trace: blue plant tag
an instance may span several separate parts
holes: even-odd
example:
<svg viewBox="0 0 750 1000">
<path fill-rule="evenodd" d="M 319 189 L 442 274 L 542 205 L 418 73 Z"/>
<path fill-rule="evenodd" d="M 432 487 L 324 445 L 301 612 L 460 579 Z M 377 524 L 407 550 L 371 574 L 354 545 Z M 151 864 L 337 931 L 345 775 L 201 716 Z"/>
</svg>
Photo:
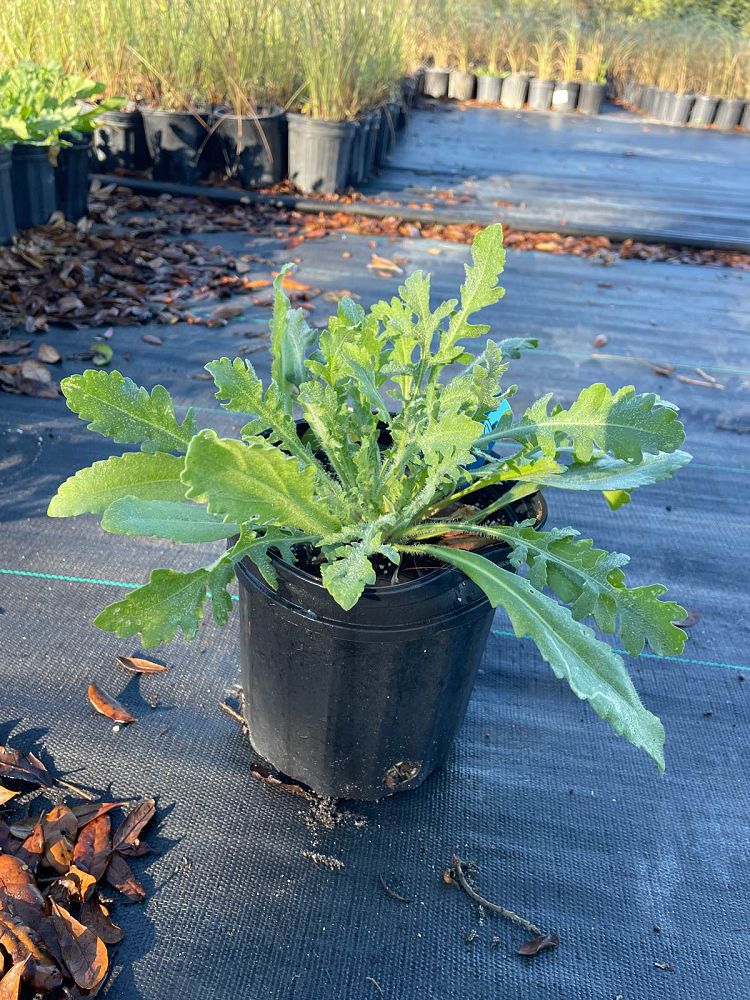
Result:
<svg viewBox="0 0 750 1000">
<path fill-rule="evenodd" d="M 500 403 L 498 407 L 487 414 L 484 421 L 484 434 L 490 433 L 498 424 L 502 416 L 506 413 L 511 412 L 511 407 L 506 399 Z M 466 466 L 467 471 L 473 471 L 479 468 L 486 463 L 486 459 L 480 456 L 470 465 Z M 492 444 L 486 449 L 486 455 L 490 455 Z"/>
</svg>

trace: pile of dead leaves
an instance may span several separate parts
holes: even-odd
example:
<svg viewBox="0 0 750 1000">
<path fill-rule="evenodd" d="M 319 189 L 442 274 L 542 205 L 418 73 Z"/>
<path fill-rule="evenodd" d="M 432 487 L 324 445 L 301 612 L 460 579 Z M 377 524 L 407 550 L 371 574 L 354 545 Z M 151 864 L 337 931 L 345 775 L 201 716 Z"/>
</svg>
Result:
<svg viewBox="0 0 750 1000">
<path fill-rule="evenodd" d="M 130 868 L 129 860 L 150 853 L 140 834 L 155 815 L 155 801 L 149 797 L 138 801 L 119 821 L 114 818 L 128 803 L 108 801 L 84 801 L 68 805 L 60 800 L 41 811 L 19 817 L 7 811 L 22 794 L 32 788 L 59 800 L 60 788 L 38 757 L 0 746 L 0 805 L 7 809 L 0 817 L 0 999 L 9 1000 L 37 996 L 70 1000 L 96 995 L 106 980 L 109 967 L 108 947 L 122 940 L 123 932 L 111 919 L 106 884 L 136 903 L 145 899 L 145 891 Z"/>
</svg>

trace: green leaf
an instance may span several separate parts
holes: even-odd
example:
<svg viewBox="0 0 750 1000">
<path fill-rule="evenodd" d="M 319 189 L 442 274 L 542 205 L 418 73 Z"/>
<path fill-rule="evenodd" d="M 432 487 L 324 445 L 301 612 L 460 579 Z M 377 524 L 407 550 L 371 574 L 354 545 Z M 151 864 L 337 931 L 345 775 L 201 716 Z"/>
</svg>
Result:
<svg viewBox="0 0 750 1000">
<path fill-rule="evenodd" d="M 629 504 L 631 501 L 631 494 L 630 490 L 615 490 L 611 491 L 603 491 L 602 495 L 612 511 L 616 511 L 622 506 Z"/>
<path fill-rule="evenodd" d="M 209 542 L 229 538 L 239 533 L 239 525 L 223 521 L 221 517 L 209 513 L 202 507 L 194 504 L 165 501 L 143 500 L 133 496 L 126 496 L 112 503 L 105 511 L 101 523 L 102 529 L 115 534 L 162 538 L 178 542 L 192 543 Z"/>
<path fill-rule="evenodd" d="M 498 347 L 503 357 L 516 360 L 520 358 L 523 353 L 527 351 L 536 349 L 538 346 L 538 338 L 505 338 L 498 343 Z"/>
<path fill-rule="evenodd" d="M 415 548 L 459 568 L 483 590 L 493 607 L 503 606 L 517 636 L 531 638 L 558 678 L 565 679 L 578 697 L 587 700 L 601 717 L 609 722 L 614 730 L 655 759 L 660 771 L 664 770 L 664 731 L 660 720 L 642 705 L 622 659 L 606 644 L 597 639 L 591 629 L 573 619 L 570 611 L 536 590 L 529 581 L 496 565 L 484 557 L 475 553 L 431 545 L 421 545 Z"/>
<path fill-rule="evenodd" d="M 349 544 L 326 548 L 326 553 L 330 561 L 321 566 L 321 574 L 325 588 L 342 608 L 348 611 L 358 602 L 366 586 L 376 584 L 376 574 L 369 557 L 379 553 L 384 555 L 397 565 L 400 559 L 397 550 L 391 546 L 383 545 L 381 532 L 375 523 L 365 526 L 362 537 Z"/>
<path fill-rule="evenodd" d="M 68 407 L 82 419 L 90 421 L 87 428 L 110 438 L 119 444 L 141 444 L 143 451 L 185 452 L 196 429 L 191 410 L 180 425 L 175 418 L 171 397 L 162 385 L 155 386 L 151 394 L 117 371 L 108 372 L 89 370 L 82 374 L 70 376 L 62 380 L 61 385 Z"/>
<path fill-rule="evenodd" d="M 298 462 L 261 438 L 252 438 L 246 443 L 231 439 L 220 439 L 213 430 L 203 430 L 193 438 L 187 453 L 183 481 L 188 488 L 187 497 L 199 503 L 206 503 L 210 513 L 220 514 L 237 523 L 249 521 L 298 529 L 306 533 L 320 535 L 338 528 L 339 524 L 331 515 L 326 504 L 317 499 L 314 494 L 316 471 L 312 466 L 301 468 Z"/>
<path fill-rule="evenodd" d="M 259 534 L 243 526 L 238 540 L 232 548 L 227 552 L 226 557 L 234 564 L 247 557 L 256 565 L 266 582 L 275 590 L 278 585 L 277 573 L 268 552 L 272 548 L 277 549 L 286 562 L 294 563 L 293 546 L 298 545 L 310 544 L 318 541 L 318 535 L 308 535 L 294 534 L 272 527 Z"/>
<path fill-rule="evenodd" d="M 115 501 L 126 496 L 147 500 L 153 500 L 178 502 L 185 499 L 185 487 L 180 478 L 184 465 L 184 459 L 166 453 L 148 454 L 136 452 L 111 457 L 80 470 L 62 484 L 51 501 L 47 512 L 50 517 L 67 517 L 86 513 L 101 514 Z"/>
<path fill-rule="evenodd" d="M 222 408 L 231 412 L 254 414 L 260 413 L 264 407 L 263 392 L 263 384 L 249 361 L 240 357 L 231 360 L 226 356 L 205 365 L 205 369 L 211 374 L 217 387 L 216 398 L 222 401 Z"/>
<path fill-rule="evenodd" d="M 548 411 L 551 394 L 544 396 L 532 405 L 517 424 L 501 426 L 480 440 L 481 445 L 502 438 L 529 441 L 551 458 L 557 454 L 560 439 L 571 442 L 576 460 L 583 463 L 590 461 L 597 448 L 616 458 L 631 462 L 642 462 L 644 452 L 655 455 L 661 452 L 674 452 L 684 441 L 684 428 L 677 418 L 676 408 L 663 402 L 655 393 L 637 394 L 632 386 L 623 387 L 613 394 L 604 383 L 596 383 L 582 391 L 574 404 L 567 410 Z"/>
<path fill-rule="evenodd" d="M 680 450 L 670 453 L 644 454 L 639 462 L 635 463 L 611 458 L 607 455 L 601 456 L 588 463 L 576 463 L 566 466 L 560 466 L 560 474 L 548 473 L 541 467 L 537 472 L 532 468 L 528 478 L 539 485 L 550 486 L 558 489 L 609 491 L 631 490 L 642 486 L 651 485 L 668 478 L 691 461 L 692 456 Z"/>
<path fill-rule="evenodd" d="M 293 265 L 285 265 L 274 280 L 274 302 L 273 313 L 269 328 L 271 333 L 272 367 L 272 376 L 279 390 L 282 409 L 291 415 L 293 402 L 292 390 L 298 387 L 309 376 L 305 364 L 307 354 L 317 334 L 308 326 L 303 309 L 292 309 L 290 302 L 283 290 L 283 278 Z"/>
<path fill-rule="evenodd" d="M 153 570 L 148 583 L 129 593 L 127 597 L 106 607 L 94 620 L 94 625 L 104 631 L 111 632 L 123 639 L 141 632 L 144 648 L 172 641 L 179 629 L 188 640 L 194 638 L 202 615 L 210 577 L 210 570 L 203 568 L 187 573 L 166 569 Z"/>
<path fill-rule="evenodd" d="M 488 333 L 490 328 L 484 324 L 470 324 L 469 319 L 476 312 L 499 301 L 504 296 L 504 289 L 497 284 L 499 275 L 503 272 L 505 260 L 502 225 L 498 223 L 479 231 L 473 241 L 471 249 L 472 265 L 465 265 L 465 280 L 460 289 L 461 301 L 460 309 L 455 313 L 450 323 L 448 333 L 441 343 L 441 353 L 451 347 L 459 340 L 466 337 L 477 337 Z"/>
</svg>

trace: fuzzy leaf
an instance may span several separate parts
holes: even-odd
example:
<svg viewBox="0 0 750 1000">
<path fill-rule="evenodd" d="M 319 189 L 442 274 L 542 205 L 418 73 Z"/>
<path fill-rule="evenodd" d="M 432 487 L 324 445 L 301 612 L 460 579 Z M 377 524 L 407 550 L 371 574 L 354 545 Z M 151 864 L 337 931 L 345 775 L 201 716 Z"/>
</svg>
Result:
<svg viewBox="0 0 750 1000">
<path fill-rule="evenodd" d="M 475 553 L 437 546 L 418 546 L 419 550 L 458 567 L 484 591 L 493 607 L 502 606 L 508 615 L 516 635 L 531 638 L 557 677 L 567 680 L 576 695 L 588 701 L 599 715 L 610 723 L 614 730 L 655 759 L 660 771 L 664 770 L 664 731 L 660 720 L 642 705 L 622 659 L 606 644 L 597 639 L 591 629 L 573 619 L 570 611 L 536 590 L 529 581 L 496 565 L 484 557 Z"/>
<path fill-rule="evenodd" d="M 538 346 L 538 338 L 505 338 L 498 343 L 498 347 L 503 357 L 516 360 L 520 358 L 522 354 L 527 351 L 536 349 Z"/>
<path fill-rule="evenodd" d="M 207 504 L 209 513 L 220 514 L 238 523 L 255 521 L 260 524 L 273 524 L 317 535 L 338 529 L 338 523 L 331 515 L 326 504 L 317 499 L 314 494 L 316 472 L 311 466 L 301 469 L 298 462 L 261 438 L 252 438 L 246 443 L 231 439 L 220 439 L 213 430 L 204 430 L 194 437 L 188 450 L 183 477 L 189 499 Z"/>
<path fill-rule="evenodd" d="M 303 309 L 292 309 L 290 302 L 283 289 L 283 280 L 292 265 L 285 265 L 274 280 L 274 302 L 273 313 L 269 328 L 271 335 L 271 350 L 273 355 L 272 376 L 279 390 L 282 407 L 289 415 L 292 411 L 292 389 L 297 387 L 309 376 L 305 364 L 306 356 L 316 336 L 315 331 L 308 327 Z"/>
<path fill-rule="evenodd" d="M 500 301 L 504 294 L 504 289 L 497 284 L 499 276 L 504 268 L 505 258 L 502 225 L 497 223 L 482 230 L 475 236 L 471 247 L 472 265 L 465 265 L 465 280 L 460 289 L 461 301 L 460 309 L 455 313 L 450 323 L 448 333 L 441 344 L 441 353 L 462 338 L 481 336 L 489 332 L 489 326 L 482 324 L 470 324 L 469 319 L 476 311 Z"/>
<path fill-rule="evenodd" d="M 104 608 L 94 620 L 94 625 L 104 631 L 115 633 L 119 638 L 126 638 L 141 632 L 144 648 L 172 641 L 179 628 L 187 639 L 194 638 L 202 616 L 210 574 L 207 569 L 203 568 L 187 573 L 166 569 L 153 570 L 148 583 L 132 591 L 123 599 Z"/>
<path fill-rule="evenodd" d="M 548 413 L 551 393 L 538 400 L 528 409 L 518 424 L 500 427 L 482 438 L 481 443 L 502 438 L 530 441 L 551 458 L 558 452 L 558 438 L 571 442 L 576 460 L 583 463 L 590 462 L 596 448 L 616 458 L 631 462 L 641 462 L 644 453 L 674 452 L 684 441 L 684 428 L 677 418 L 677 410 L 670 404 L 664 404 L 655 393 L 637 394 L 632 386 L 623 387 L 613 394 L 604 383 L 595 383 L 581 392 L 576 402 L 567 410 Z"/>
<path fill-rule="evenodd" d="M 164 453 L 148 454 L 135 452 L 111 457 L 80 470 L 60 485 L 48 508 L 48 515 L 54 517 L 74 516 L 85 513 L 101 514 L 116 500 L 128 495 L 140 499 L 179 502 L 185 498 L 185 487 L 180 479 L 184 464 L 183 458 Z"/>
<path fill-rule="evenodd" d="M 397 565 L 399 558 L 398 553 L 392 546 L 383 546 L 381 533 L 373 523 L 366 527 L 362 538 L 349 544 L 337 546 L 327 553 L 330 560 L 321 567 L 321 574 L 325 587 L 337 603 L 346 611 L 350 610 L 358 601 L 367 585 L 376 583 L 376 574 L 369 557 L 380 552 Z"/>
<path fill-rule="evenodd" d="M 89 370 L 82 374 L 70 376 L 62 380 L 61 385 L 68 407 L 82 419 L 90 421 L 87 428 L 110 438 L 119 444 L 140 444 L 143 451 L 184 452 L 196 430 L 191 410 L 180 425 L 175 418 L 171 397 L 162 385 L 155 386 L 151 393 L 117 371 L 108 372 Z"/>
<path fill-rule="evenodd" d="M 549 474 L 541 467 L 537 471 L 532 467 L 527 479 L 537 484 L 562 489 L 577 490 L 616 491 L 633 489 L 665 480 L 691 461 L 692 456 L 680 450 L 670 453 L 644 454 L 639 462 L 635 463 L 614 459 L 606 455 L 596 458 L 589 463 L 574 463 L 568 466 L 560 466 L 560 474 Z"/>
<path fill-rule="evenodd" d="M 103 529 L 115 534 L 154 537 L 187 543 L 210 542 L 228 538 L 239 533 L 239 525 L 223 521 L 221 517 L 209 513 L 202 507 L 194 504 L 165 501 L 155 501 L 141 500 L 133 496 L 126 496 L 112 503 L 104 513 L 101 523 Z"/>
<path fill-rule="evenodd" d="M 275 548 L 286 562 L 294 563 L 293 546 L 301 544 L 312 543 L 318 541 L 318 536 L 308 536 L 289 533 L 273 527 L 266 529 L 262 535 L 243 527 L 238 540 L 225 556 L 233 565 L 246 557 L 256 565 L 264 579 L 275 590 L 278 585 L 277 573 L 269 556 L 269 549 Z"/>
</svg>

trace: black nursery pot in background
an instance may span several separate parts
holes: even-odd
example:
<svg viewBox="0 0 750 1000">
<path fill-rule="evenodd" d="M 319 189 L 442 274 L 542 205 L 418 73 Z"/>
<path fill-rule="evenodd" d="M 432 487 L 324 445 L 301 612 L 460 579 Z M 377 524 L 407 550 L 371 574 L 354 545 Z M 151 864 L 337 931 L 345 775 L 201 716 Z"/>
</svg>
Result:
<svg viewBox="0 0 750 1000">
<path fill-rule="evenodd" d="M 693 107 L 690 114 L 689 122 L 691 125 L 706 126 L 711 125 L 714 119 L 719 101 L 715 98 L 706 96 L 697 96 L 695 100 Z"/>
<path fill-rule="evenodd" d="M 299 114 L 288 114 L 289 142 L 289 178 L 301 191 L 309 193 L 340 193 L 345 190 L 348 179 L 355 128 L 352 122 L 342 121 L 337 122 L 315 119 Z"/>
<path fill-rule="evenodd" d="M 722 99 L 718 105 L 714 120 L 714 124 L 716 128 L 724 130 L 729 130 L 733 129 L 739 125 L 742 117 L 745 102 L 740 99 Z"/>
<path fill-rule="evenodd" d="M 563 81 L 555 84 L 552 97 L 552 106 L 555 111 L 570 112 L 575 110 L 578 104 L 580 84 L 572 81 Z"/>
<path fill-rule="evenodd" d="M 276 183 L 284 178 L 282 172 L 286 152 L 283 148 L 287 140 L 287 132 L 284 126 L 285 112 L 280 108 L 272 108 L 252 116 L 219 115 L 214 121 L 212 128 L 219 168 L 229 176 L 238 178 L 244 187 L 249 188 Z"/>
<path fill-rule="evenodd" d="M 60 148 L 55 169 L 55 178 L 57 206 L 63 213 L 66 220 L 76 222 L 85 216 L 88 210 L 89 178 L 89 153 L 91 145 L 91 135 L 82 136 L 64 132 L 60 138 L 71 144 Z"/>
<path fill-rule="evenodd" d="M 546 110 L 550 108 L 555 87 L 554 81 L 534 77 L 530 80 L 529 87 L 528 101 L 529 107 L 535 110 Z"/>
<path fill-rule="evenodd" d="M 452 70 L 449 77 L 448 94 L 449 98 L 462 101 L 471 100 L 474 96 L 476 85 L 476 77 L 473 73 L 457 70 Z"/>
<path fill-rule="evenodd" d="M 593 82 L 584 82 L 580 84 L 578 99 L 578 104 L 577 108 L 580 113 L 591 115 L 596 115 L 600 113 L 605 94 L 605 85 Z"/>
<path fill-rule="evenodd" d="M 663 111 L 662 118 L 666 123 L 677 125 L 683 125 L 687 124 L 695 99 L 693 95 L 685 94 L 672 94 L 669 102 Z"/>
<path fill-rule="evenodd" d="M 449 71 L 442 69 L 429 68 L 425 71 L 422 91 L 425 96 L 435 98 L 443 98 L 447 96 L 449 83 Z"/>
<path fill-rule="evenodd" d="M 55 174 L 47 146 L 38 146 L 17 142 L 12 148 L 11 178 L 16 225 L 19 230 L 46 223 L 57 207 Z"/>
<path fill-rule="evenodd" d="M 17 230 L 15 219 L 11 178 L 11 147 L 0 147 L 0 245 L 10 244 Z"/>
<path fill-rule="evenodd" d="M 209 134 L 208 115 L 197 116 L 192 113 L 143 108 L 142 115 L 148 151 L 153 162 L 153 179 L 176 183 L 193 184 L 206 177 L 210 168 L 208 144 Z"/>
<path fill-rule="evenodd" d="M 745 130 L 750 130 L 750 101 L 748 101 L 745 106 L 742 117 L 740 123 L 740 127 Z"/>
<path fill-rule="evenodd" d="M 500 77 L 489 75 L 477 75 L 476 94 L 476 98 L 478 102 L 493 104 L 498 104 L 500 100 L 502 81 Z"/>
<path fill-rule="evenodd" d="M 370 125 L 368 115 L 353 123 L 354 133 L 352 142 L 348 183 L 352 185 L 359 185 L 365 182 L 368 177 L 367 153 L 369 130 Z"/>
<path fill-rule="evenodd" d="M 147 146 L 142 115 L 140 111 L 113 111 L 102 113 L 95 131 L 91 160 L 92 169 L 107 173 L 120 169 L 134 172 L 146 170 L 151 166 L 151 158 Z"/>
<path fill-rule="evenodd" d="M 395 792 L 415 788 L 445 762 L 464 717 L 493 618 L 493 610 L 483 593 L 455 568 L 440 568 L 408 583 L 367 587 L 357 606 L 345 613 L 324 589 L 319 578 L 273 558 L 279 581 L 278 591 L 271 590 L 248 560 L 238 565 L 241 626 L 241 666 L 246 715 L 252 748 L 280 772 L 327 796 L 375 801 Z M 546 510 L 540 497 L 531 499 L 519 517 L 535 516 L 540 527 Z M 509 569 L 504 545 L 483 549 L 482 554 Z"/>
<path fill-rule="evenodd" d="M 521 109 L 526 102 L 529 89 L 529 78 L 527 74 L 521 73 L 511 73 L 503 79 L 501 91 L 501 102 L 503 107 L 515 110 Z"/>
</svg>

